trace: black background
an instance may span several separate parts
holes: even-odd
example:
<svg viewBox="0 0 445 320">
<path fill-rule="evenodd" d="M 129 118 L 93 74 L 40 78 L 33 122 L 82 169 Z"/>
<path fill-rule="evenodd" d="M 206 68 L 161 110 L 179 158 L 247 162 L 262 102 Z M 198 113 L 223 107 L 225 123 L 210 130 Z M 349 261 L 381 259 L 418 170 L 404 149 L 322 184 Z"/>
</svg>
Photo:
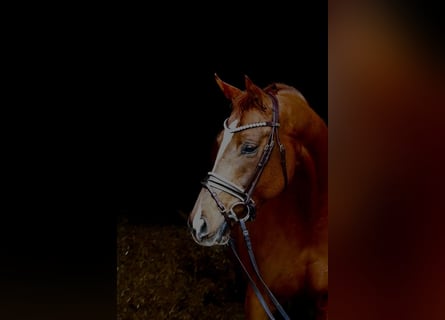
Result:
<svg viewBox="0 0 445 320">
<path fill-rule="evenodd" d="M 169 19 L 158 25 L 137 24 L 126 34 L 118 37 L 123 46 L 117 49 L 122 55 L 103 68 L 108 77 L 101 76 L 111 88 L 104 87 L 103 101 L 99 103 L 105 107 L 104 115 L 111 115 L 110 132 L 104 134 L 105 139 L 112 137 L 113 167 L 110 174 L 117 189 L 118 210 L 136 221 L 167 223 L 184 223 L 179 218 L 178 211 L 189 212 L 200 187 L 199 181 L 211 167 L 209 160 L 211 145 L 225 118 L 230 112 L 229 103 L 223 96 L 214 80 L 214 73 L 218 74 L 223 80 L 244 89 L 244 75 L 248 75 L 254 82 L 262 87 L 276 81 L 293 85 L 303 93 L 316 111 L 327 121 L 327 25 L 325 4 L 318 2 L 300 4 L 297 12 L 286 7 L 256 6 L 252 8 L 234 8 L 215 7 L 204 13 L 193 15 L 184 15 Z"/>
<path fill-rule="evenodd" d="M 115 305 L 116 232 L 118 217 L 125 216 L 135 223 L 184 224 L 179 212 L 189 213 L 200 187 L 199 181 L 211 167 L 210 149 L 224 119 L 230 113 L 229 104 L 215 83 L 214 74 L 218 74 L 224 81 L 243 89 L 246 74 L 261 88 L 273 82 L 284 82 L 300 90 L 315 110 L 327 121 L 327 4 L 318 0 L 296 4 L 276 3 L 253 4 L 207 3 L 158 3 L 152 7 L 124 7 L 109 5 L 101 7 L 57 7 L 43 5 L 22 7 L 11 13 L 12 21 L 8 26 L 8 40 L 4 91 L 9 95 L 4 110 L 4 198 L 0 246 L 3 257 L 0 272 L 3 319 L 21 319 L 43 314 L 45 319 L 111 318 Z"/>
</svg>

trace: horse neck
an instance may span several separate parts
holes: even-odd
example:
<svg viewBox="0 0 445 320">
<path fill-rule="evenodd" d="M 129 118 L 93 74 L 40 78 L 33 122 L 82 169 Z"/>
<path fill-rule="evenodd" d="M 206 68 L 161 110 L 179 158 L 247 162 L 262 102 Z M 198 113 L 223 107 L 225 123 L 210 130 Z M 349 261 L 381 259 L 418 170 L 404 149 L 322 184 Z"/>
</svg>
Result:
<svg viewBox="0 0 445 320">
<path fill-rule="evenodd" d="M 316 117 L 315 122 L 313 127 L 314 131 L 306 145 L 305 145 L 309 153 L 310 158 L 314 164 L 315 173 L 316 177 L 318 194 L 322 196 L 327 193 L 328 187 L 328 130 L 326 125 L 320 118 Z"/>
<path fill-rule="evenodd" d="M 300 155 L 299 159 L 302 168 L 305 172 L 305 178 L 311 186 L 311 193 L 309 199 L 311 199 L 312 206 L 318 209 L 327 205 L 328 175 L 328 128 L 322 119 L 311 109 L 308 107 L 302 111 L 306 114 L 290 117 L 290 119 L 295 119 L 292 125 L 292 136 L 297 147 L 297 151 Z"/>
</svg>

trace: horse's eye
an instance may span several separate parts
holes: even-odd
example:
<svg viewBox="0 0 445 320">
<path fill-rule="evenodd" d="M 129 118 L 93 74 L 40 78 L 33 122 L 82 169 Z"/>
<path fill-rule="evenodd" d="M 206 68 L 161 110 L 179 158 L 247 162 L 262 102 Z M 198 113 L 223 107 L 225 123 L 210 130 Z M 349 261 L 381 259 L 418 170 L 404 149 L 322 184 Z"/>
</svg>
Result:
<svg viewBox="0 0 445 320">
<path fill-rule="evenodd" d="M 250 144 L 246 144 L 242 146 L 241 153 L 244 154 L 251 154 L 256 152 L 258 147 L 257 145 Z"/>
</svg>

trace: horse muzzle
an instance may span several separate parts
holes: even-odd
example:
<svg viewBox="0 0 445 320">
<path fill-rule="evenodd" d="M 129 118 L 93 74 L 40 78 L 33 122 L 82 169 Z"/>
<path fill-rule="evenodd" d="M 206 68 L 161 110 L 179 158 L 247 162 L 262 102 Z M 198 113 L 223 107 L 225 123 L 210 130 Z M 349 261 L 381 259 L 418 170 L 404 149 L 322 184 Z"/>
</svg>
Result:
<svg viewBox="0 0 445 320">
<path fill-rule="evenodd" d="M 199 220 L 191 225 L 189 224 L 189 230 L 191 234 L 194 241 L 198 244 L 202 246 L 206 246 L 223 245 L 227 244 L 230 238 L 230 227 L 228 222 L 225 220 L 217 230 L 213 232 L 209 230 L 207 222 L 205 218 L 200 218 Z"/>
</svg>

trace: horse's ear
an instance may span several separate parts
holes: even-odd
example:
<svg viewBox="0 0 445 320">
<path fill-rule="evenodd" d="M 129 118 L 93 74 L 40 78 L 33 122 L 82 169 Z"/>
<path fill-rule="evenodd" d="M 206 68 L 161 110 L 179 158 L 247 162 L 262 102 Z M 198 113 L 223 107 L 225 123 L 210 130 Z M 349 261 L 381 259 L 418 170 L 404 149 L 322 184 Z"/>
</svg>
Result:
<svg viewBox="0 0 445 320">
<path fill-rule="evenodd" d="M 246 90 L 248 94 L 251 98 L 253 102 L 256 106 L 261 108 L 264 109 L 265 107 L 263 103 L 263 99 L 267 99 L 267 94 L 264 92 L 265 91 L 253 83 L 247 75 L 245 75 L 245 84 Z"/>
<path fill-rule="evenodd" d="M 226 98 L 232 101 L 243 92 L 239 89 L 223 81 L 218 77 L 216 73 L 215 74 L 215 78 L 218 85 L 224 94 Z"/>
</svg>

